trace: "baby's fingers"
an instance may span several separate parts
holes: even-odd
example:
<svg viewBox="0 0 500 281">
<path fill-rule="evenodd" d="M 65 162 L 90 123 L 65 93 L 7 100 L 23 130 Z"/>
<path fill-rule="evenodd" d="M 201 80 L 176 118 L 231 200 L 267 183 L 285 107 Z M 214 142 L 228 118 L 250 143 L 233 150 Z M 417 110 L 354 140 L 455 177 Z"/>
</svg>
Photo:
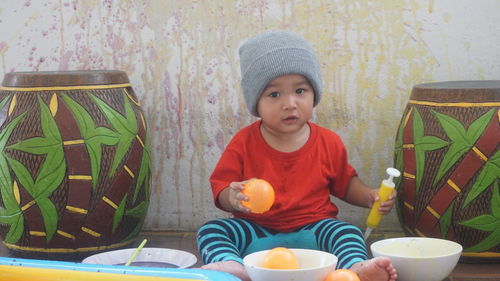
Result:
<svg viewBox="0 0 500 281">
<path fill-rule="evenodd" d="M 378 210 L 382 215 L 386 215 L 386 214 L 390 213 L 391 209 L 392 211 L 392 206 L 384 206 L 380 205 L 378 209 Z"/>
<path fill-rule="evenodd" d="M 389 213 L 392 209 L 394 205 L 394 199 L 393 197 L 389 197 L 389 199 L 381 203 L 378 209 L 380 213 L 384 215 Z"/>
<path fill-rule="evenodd" d="M 238 210 L 245 213 L 250 213 L 251 211 L 250 209 L 244 206 L 241 202 L 242 201 L 238 201 Z"/>
<path fill-rule="evenodd" d="M 229 186 L 230 186 L 230 187 L 233 191 L 237 191 L 241 192 L 244 188 L 244 183 L 242 182 L 231 182 Z"/>
<path fill-rule="evenodd" d="M 251 211 L 240 202 L 244 201 L 249 201 L 248 197 L 244 194 L 243 195 L 242 191 L 244 188 L 244 183 L 242 182 L 232 182 L 230 185 L 230 202 L 233 208 L 237 210 L 238 211 L 248 213 Z"/>
</svg>

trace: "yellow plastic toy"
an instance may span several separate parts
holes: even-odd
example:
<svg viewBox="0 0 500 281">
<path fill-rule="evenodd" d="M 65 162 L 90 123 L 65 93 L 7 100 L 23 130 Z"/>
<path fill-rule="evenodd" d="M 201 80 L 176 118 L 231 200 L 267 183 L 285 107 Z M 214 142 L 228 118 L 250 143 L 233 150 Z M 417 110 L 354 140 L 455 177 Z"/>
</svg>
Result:
<svg viewBox="0 0 500 281">
<path fill-rule="evenodd" d="M 382 181 L 378 193 L 379 198 L 372 206 L 369 214 L 366 221 L 366 226 L 367 226 L 364 237 L 365 241 L 368 238 L 373 229 L 379 225 L 382 215 L 378 210 L 379 206 L 380 206 L 381 202 L 386 201 L 394 189 L 395 185 L 392 179 L 400 176 L 400 171 L 394 168 L 388 168 L 386 171 L 389 176 L 389 178 Z"/>
</svg>

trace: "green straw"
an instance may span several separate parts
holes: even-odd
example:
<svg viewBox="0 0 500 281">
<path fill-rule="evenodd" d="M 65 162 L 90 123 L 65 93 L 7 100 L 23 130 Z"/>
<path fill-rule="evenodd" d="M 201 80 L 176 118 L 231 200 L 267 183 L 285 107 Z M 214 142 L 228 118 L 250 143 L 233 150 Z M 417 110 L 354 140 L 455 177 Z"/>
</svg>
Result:
<svg viewBox="0 0 500 281">
<path fill-rule="evenodd" d="M 143 248 L 147 241 L 147 239 L 144 239 L 138 247 L 133 253 L 129 259 L 126 263 L 125 266 L 129 266 L 134 259 L 135 259 L 137 255 L 141 250 Z"/>
</svg>

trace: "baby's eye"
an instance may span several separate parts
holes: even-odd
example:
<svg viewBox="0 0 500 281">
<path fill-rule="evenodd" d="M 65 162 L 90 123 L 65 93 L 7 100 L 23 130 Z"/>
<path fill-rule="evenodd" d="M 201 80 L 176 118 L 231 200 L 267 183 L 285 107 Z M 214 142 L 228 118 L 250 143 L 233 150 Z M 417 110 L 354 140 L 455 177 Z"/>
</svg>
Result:
<svg viewBox="0 0 500 281">
<path fill-rule="evenodd" d="M 296 90 L 296 93 L 299 94 L 303 94 L 306 90 L 302 88 L 300 88 Z"/>
<path fill-rule="evenodd" d="M 271 97 L 275 98 L 280 96 L 280 93 L 278 92 L 272 92 L 268 95 Z"/>
</svg>

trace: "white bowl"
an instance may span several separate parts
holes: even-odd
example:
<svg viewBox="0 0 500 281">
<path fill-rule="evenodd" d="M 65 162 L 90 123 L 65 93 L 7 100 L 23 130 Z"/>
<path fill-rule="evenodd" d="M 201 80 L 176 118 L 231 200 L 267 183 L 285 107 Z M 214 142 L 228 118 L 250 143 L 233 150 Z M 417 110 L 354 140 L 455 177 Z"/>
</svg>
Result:
<svg viewBox="0 0 500 281">
<path fill-rule="evenodd" d="M 285 281 L 323 281 L 328 273 L 334 270 L 338 260 L 336 256 L 329 253 L 316 250 L 302 249 L 289 249 L 294 252 L 298 259 L 300 268 L 298 269 L 271 269 L 260 267 L 269 251 L 270 250 L 261 251 L 250 254 L 244 257 L 244 266 L 252 281 L 270 281 L 274 280 Z"/>
<path fill-rule="evenodd" d="M 440 281 L 446 278 L 454 269 L 459 259 L 463 249 L 461 245 L 455 242 L 443 239 L 420 237 L 403 237 L 381 240 L 373 243 L 370 248 L 374 257 L 381 256 L 390 258 L 397 271 L 398 277 L 397 281 Z"/>
<path fill-rule="evenodd" d="M 188 252 L 173 249 L 159 248 L 143 248 L 137 255 L 130 266 L 160 267 L 171 268 L 187 268 L 193 266 L 197 261 L 196 256 Z M 124 265 L 129 259 L 136 249 L 135 247 L 130 249 L 126 249 L 110 251 L 97 254 L 87 257 L 81 263 L 107 265 Z"/>
</svg>

